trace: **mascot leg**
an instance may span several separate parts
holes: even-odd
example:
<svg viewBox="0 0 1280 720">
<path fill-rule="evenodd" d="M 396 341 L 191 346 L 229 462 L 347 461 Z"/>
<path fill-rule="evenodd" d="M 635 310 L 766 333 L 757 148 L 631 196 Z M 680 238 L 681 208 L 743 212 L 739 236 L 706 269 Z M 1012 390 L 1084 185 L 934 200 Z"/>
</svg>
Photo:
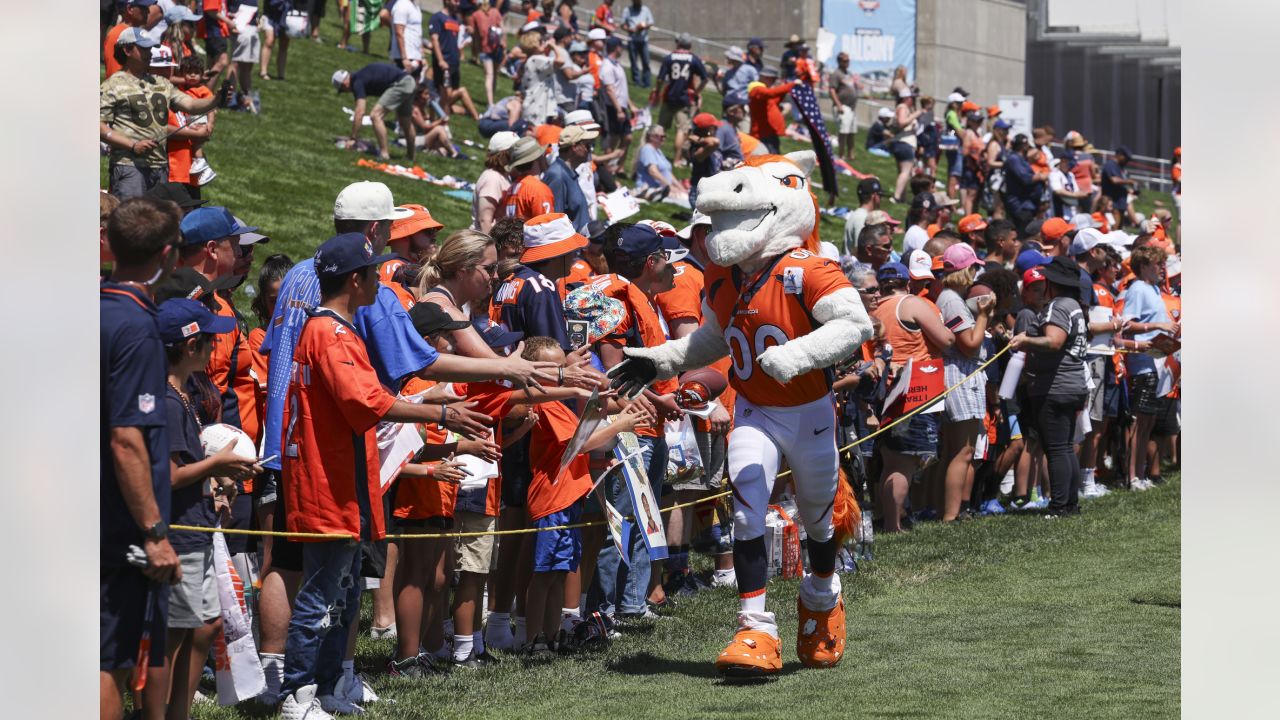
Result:
<svg viewBox="0 0 1280 720">
<path fill-rule="evenodd" d="M 787 411 L 793 413 L 788 444 L 784 449 L 794 476 L 797 506 L 806 531 L 811 572 L 801 580 L 797 601 L 799 622 L 796 653 L 807 667 L 833 667 L 843 657 L 846 634 L 845 613 L 839 578 L 835 573 L 835 560 L 840 540 L 835 533 L 832 520 L 839 481 L 839 467 L 835 428 L 836 416 L 828 397 Z"/>
<path fill-rule="evenodd" d="M 716 660 L 715 665 L 722 674 L 731 677 L 761 677 L 778 672 L 781 668 L 780 643 L 774 614 L 766 611 L 767 562 L 764 542 L 765 516 L 769 499 L 778 470 L 781 455 L 771 436 L 776 429 L 764 412 L 739 396 L 735 410 L 735 424 L 728 443 L 727 462 L 734 495 L 734 561 L 740 597 L 738 628 L 734 638 Z"/>
</svg>

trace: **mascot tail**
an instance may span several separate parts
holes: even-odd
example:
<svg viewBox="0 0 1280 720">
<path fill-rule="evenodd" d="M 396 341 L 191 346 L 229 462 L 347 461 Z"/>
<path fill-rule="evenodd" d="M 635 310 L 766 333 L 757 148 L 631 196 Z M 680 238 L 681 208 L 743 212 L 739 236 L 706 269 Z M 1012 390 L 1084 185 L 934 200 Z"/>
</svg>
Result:
<svg viewBox="0 0 1280 720">
<path fill-rule="evenodd" d="M 860 509 L 854 495 L 851 483 L 843 467 L 839 471 L 838 485 L 832 511 L 832 520 L 835 536 L 840 544 L 850 538 L 855 538 L 861 527 L 862 520 Z"/>
</svg>

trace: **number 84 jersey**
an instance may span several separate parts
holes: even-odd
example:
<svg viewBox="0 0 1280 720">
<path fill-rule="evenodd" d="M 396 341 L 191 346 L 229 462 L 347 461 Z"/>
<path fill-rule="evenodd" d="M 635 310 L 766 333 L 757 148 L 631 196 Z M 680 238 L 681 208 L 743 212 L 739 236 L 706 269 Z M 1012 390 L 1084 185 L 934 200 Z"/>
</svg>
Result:
<svg viewBox="0 0 1280 720">
<path fill-rule="evenodd" d="M 726 268 L 710 264 L 705 273 L 706 305 L 715 315 L 730 349 L 733 369 L 730 378 L 730 385 L 753 404 L 761 406 L 790 407 L 806 404 L 830 393 L 830 381 L 824 369 L 816 368 L 797 376 L 784 385 L 766 373 L 759 364 L 759 357 L 767 349 L 804 336 L 819 327 L 810 310 L 820 299 L 843 288 L 852 287 L 836 262 L 798 248 L 771 260 L 758 276 L 745 273 L 736 267 Z"/>
</svg>

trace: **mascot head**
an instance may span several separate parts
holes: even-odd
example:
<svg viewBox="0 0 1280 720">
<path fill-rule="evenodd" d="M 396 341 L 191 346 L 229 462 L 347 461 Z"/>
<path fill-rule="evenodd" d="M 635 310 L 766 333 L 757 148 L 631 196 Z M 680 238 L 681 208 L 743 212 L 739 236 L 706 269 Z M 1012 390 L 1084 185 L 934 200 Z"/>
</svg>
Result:
<svg viewBox="0 0 1280 720">
<path fill-rule="evenodd" d="M 808 177 L 816 162 L 813 151 L 799 151 L 784 155 L 751 156 L 738 168 L 703 179 L 698 186 L 697 209 L 709 216 L 712 228 L 706 239 L 707 254 L 714 263 L 725 267 L 770 257 L 796 247 L 818 252 L 818 207 L 816 198 L 810 190 Z"/>
</svg>

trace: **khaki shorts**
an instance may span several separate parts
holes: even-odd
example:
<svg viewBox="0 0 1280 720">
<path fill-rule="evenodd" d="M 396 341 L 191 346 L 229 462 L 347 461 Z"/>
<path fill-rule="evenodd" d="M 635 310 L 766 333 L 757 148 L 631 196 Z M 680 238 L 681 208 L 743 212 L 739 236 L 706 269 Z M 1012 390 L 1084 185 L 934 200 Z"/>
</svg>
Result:
<svg viewBox="0 0 1280 720">
<path fill-rule="evenodd" d="M 417 84 L 411 75 L 406 75 L 387 89 L 378 99 L 377 104 L 384 107 L 395 115 L 402 115 L 411 114 L 413 97 Z"/>
<path fill-rule="evenodd" d="M 847 105 L 843 106 L 839 116 L 839 135 L 845 135 L 856 134 L 858 126 L 856 113 L 853 107 Z"/>
<path fill-rule="evenodd" d="M 685 133 L 689 130 L 691 123 L 690 109 L 686 107 L 679 108 L 664 104 L 660 107 L 659 118 L 659 124 L 666 129 L 670 129 L 674 121 L 676 132 Z"/>
<path fill-rule="evenodd" d="M 482 574 L 489 573 L 494 553 L 495 536 L 491 534 L 481 536 L 456 538 L 457 569 L 463 572 Z M 462 533 L 485 532 L 492 533 L 496 528 L 497 517 L 460 510 L 455 513 L 455 522 L 454 531 Z"/>
<path fill-rule="evenodd" d="M 182 571 L 182 580 L 169 588 L 169 609 L 167 627 L 171 629 L 196 629 L 218 618 L 221 612 L 213 560 L 213 551 L 211 546 L 203 550 L 179 554 Z"/>
</svg>

